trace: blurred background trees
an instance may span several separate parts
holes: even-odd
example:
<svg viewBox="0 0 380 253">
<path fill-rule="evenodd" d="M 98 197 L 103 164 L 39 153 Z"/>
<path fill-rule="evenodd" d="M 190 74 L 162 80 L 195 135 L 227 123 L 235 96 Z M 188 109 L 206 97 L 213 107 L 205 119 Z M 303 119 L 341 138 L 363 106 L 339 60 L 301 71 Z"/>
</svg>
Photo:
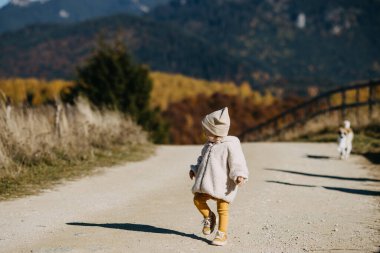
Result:
<svg viewBox="0 0 380 253">
<path fill-rule="evenodd" d="M 127 114 L 147 131 L 151 132 L 151 137 L 153 141 L 161 143 L 166 141 L 167 137 L 165 124 L 159 113 L 159 110 L 152 110 L 149 106 L 151 90 L 152 90 L 152 81 L 149 76 L 149 69 L 145 66 L 134 63 L 124 43 L 118 39 L 111 43 L 106 43 L 101 37 L 98 42 L 98 46 L 95 52 L 83 65 L 78 67 L 76 85 L 72 89 L 68 97 L 70 101 L 79 96 L 86 96 L 92 104 L 102 108 L 118 110 Z"/>
</svg>

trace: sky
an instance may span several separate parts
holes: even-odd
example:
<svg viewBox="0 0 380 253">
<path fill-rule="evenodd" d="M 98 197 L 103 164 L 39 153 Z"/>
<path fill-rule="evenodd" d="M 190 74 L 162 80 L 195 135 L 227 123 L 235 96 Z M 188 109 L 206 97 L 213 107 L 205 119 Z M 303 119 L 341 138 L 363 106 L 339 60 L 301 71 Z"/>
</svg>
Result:
<svg viewBox="0 0 380 253">
<path fill-rule="evenodd" d="M 9 2 L 9 0 L 0 0 L 0 7 L 4 6 L 5 4 Z"/>
<path fill-rule="evenodd" d="M 9 0 L 0 0 L 0 8 L 4 6 L 5 5 L 11 1 Z M 34 1 L 36 0 L 31 0 Z"/>
</svg>

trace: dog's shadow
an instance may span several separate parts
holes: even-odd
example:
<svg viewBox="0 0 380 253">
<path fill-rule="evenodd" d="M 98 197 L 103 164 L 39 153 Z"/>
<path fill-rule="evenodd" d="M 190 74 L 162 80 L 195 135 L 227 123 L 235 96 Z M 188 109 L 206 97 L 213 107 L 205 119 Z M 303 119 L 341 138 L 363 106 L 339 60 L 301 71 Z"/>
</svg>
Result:
<svg viewBox="0 0 380 253">
<path fill-rule="evenodd" d="M 122 223 L 99 223 L 101 224 L 93 223 L 75 222 L 65 223 L 72 226 L 95 227 L 98 227 L 123 230 L 141 232 L 149 233 L 164 234 L 169 234 L 176 235 L 184 237 L 187 237 L 195 240 L 199 240 L 205 242 L 209 244 L 211 242 L 210 241 L 204 238 L 198 236 L 194 234 L 190 234 L 170 229 L 162 228 L 149 225 L 142 224 Z"/>
<path fill-rule="evenodd" d="M 319 155 L 307 154 L 303 157 L 310 159 L 314 159 L 327 160 L 340 160 L 336 157 L 327 156 L 323 155 Z"/>
</svg>

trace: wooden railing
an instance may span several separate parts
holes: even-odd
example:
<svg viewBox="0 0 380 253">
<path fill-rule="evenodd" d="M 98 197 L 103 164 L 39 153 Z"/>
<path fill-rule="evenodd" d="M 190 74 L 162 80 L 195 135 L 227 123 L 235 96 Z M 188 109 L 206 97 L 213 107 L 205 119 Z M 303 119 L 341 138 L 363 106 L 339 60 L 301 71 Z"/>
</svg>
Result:
<svg viewBox="0 0 380 253">
<path fill-rule="evenodd" d="M 258 125 L 248 129 L 239 136 L 242 141 L 264 141 L 280 135 L 286 131 L 300 125 L 304 124 L 309 120 L 317 116 L 335 111 L 340 111 L 342 118 L 345 118 L 348 109 L 357 107 L 368 106 L 368 117 L 372 118 L 374 105 L 380 103 L 380 97 L 378 89 L 380 88 L 380 80 L 372 81 L 361 83 L 332 90 L 317 96 L 308 101 L 288 110 L 287 110 L 272 118 Z M 355 93 L 354 98 L 350 97 L 352 101 L 348 101 L 348 96 L 347 95 L 350 91 Z M 361 99 L 361 92 L 367 92 L 365 100 Z M 334 99 L 338 99 L 340 103 L 333 103 Z"/>
</svg>

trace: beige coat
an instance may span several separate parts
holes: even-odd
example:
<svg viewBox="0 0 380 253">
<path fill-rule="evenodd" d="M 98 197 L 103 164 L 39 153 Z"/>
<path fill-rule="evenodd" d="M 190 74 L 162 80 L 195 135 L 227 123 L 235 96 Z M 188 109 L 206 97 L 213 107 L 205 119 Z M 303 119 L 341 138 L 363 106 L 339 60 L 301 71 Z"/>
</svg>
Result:
<svg viewBox="0 0 380 253">
<path fill-rule="evenodd" d="M 237 194 L 237 189 L 236 180 L 238 176 L 248 179 L 248 175 L 249 173 L 239 139 L 233 136 L 227 136 L 217 143 L 206 143 L 203 148 L 200 156 L 196 165 L 191 165 L 191 169 L 195 174 L 195 182 L 192 188 L 192 193 L 206 193 L 218 199 L 224 200 L 228 202 L 232 202 Z"/>
</svg>

